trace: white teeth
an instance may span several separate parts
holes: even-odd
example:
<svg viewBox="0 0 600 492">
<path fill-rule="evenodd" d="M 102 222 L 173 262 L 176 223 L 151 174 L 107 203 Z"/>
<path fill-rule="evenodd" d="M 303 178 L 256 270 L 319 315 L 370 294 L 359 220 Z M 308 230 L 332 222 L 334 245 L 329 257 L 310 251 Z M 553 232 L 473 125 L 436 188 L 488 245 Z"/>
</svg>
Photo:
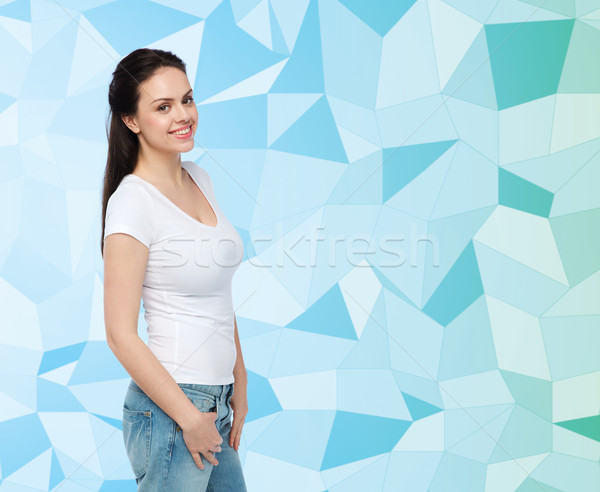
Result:
<svg viewBox="0 0 600 492">
<path fill-rule="evenodd" d="M 181 135 L 189 133 L 191 130 L 191 125 L 184 130 L 179 131 L 175 132 L 169 132 L 172 134 L 177 135 Z"/>
</svg>

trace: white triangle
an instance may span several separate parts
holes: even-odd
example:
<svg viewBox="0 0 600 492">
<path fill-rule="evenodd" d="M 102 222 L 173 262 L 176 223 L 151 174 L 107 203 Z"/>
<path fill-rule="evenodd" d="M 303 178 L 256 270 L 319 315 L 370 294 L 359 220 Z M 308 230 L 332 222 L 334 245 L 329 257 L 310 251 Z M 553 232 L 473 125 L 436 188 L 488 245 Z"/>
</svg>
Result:
<svg viewBox="0 0 600 492">
<path fill-rule="evenodd" d="M 149 48 L 170 51 L 182 59 L 186 65 L 186 72 L 192 87 L 196 79 L 197 68 L 204 30 L 204 20 L 203 20 L 186 28 L 154 42 L 147 46 Z"/>
<path fill-rule="evenodd" d="M 380 150 L 380 147 L 376 146 L 352 132 L 338 125 L 337 126 L 339 134 L 350 163 L 357 161 Z"/>
<path fill-rule="evenodd" d="M 7 477 L 5 477 L 5 486 L 11 483 L 21 485 L 25 487 L 41 490 L 47 490 L 49 483 L 51 469 L 52 449 L 48 449 L 36 457 Z M 11 486 L 2 487 L 3 490 L 9 490 Z"/>
<path fill-rule="evenodd" d="M 429 0 L 429 13 L 437 63 L 440 87 L 444 87 L 472 44 L 482 28 L 482 24 L 446 4 L 440 0 Z"/>
<path fill-rule="evenodd" d="M 340 289 L 353 324 L 355 328 L 358 338 L 360 338 L 366 325 L 370 318 L 369 314 L 373 308 L 381 290 L 381 284 L 369 266 L 367 261 L 363 260 L 342 279 L 339 282 Z M 356 303 L 360 301 L 360 306 Z"/>
<path fill-rule="evenodd" d="M 2 409 L 0 413 L 0 422 L 4 422 L 8 420 L 16 418 L 33 413 L 35 410 L 11 398 L 3 392 L 0 392 L 0 408 Z"/>
<path fill-rule="evenodd" d="M 53 370 L 46 372 L 38 377 L 66 386 L 67 385 L 76 366 L 78 361 L 75 361 L 57 368 Z"/>
<path fill-rule="evenodd" d="M 283 60 L 248 78 L 207 99 L 203 100 L 200 104 L 208 104 L 230 100 L 238 99 L 258 95 L 266 94 L 269 90 L 285 65 L 286 61 Z"/>
<path fill-rule="evenodd" d="M 31 53 L 32 53 L 32 36 L 31 23 L 7 17 L 0 16 L 0 24 L 11 36 Z"/>
<path fill-rule="evenodd" d="M 444 442 L 444 431 L 445 421 L 443 412 L 440 412 L 413 422 L 410 427 L 392 451 L 408 451 L 412 452 L 435 451 L 444 451 L 445 447 Z"/>
<path fill-rule="evenodd" d="M 265 46 L 270 50 L 273 50 L 271 34 L 271 27 L 269 9 L 269 3 L 265 0 L 261 0 L 247 15 L 236 24 L 251 36 Z"/>
<path fill-rule="evenodd" d="M 67 97 L 72 95 L 94 77 L 106 68 L 117 64 L 121 57 L 115 50 L 87 19 L 83 14 L 79 19 L 79 26 L 72 60 L 71 71 L 67 91 Z"/>
</svg>

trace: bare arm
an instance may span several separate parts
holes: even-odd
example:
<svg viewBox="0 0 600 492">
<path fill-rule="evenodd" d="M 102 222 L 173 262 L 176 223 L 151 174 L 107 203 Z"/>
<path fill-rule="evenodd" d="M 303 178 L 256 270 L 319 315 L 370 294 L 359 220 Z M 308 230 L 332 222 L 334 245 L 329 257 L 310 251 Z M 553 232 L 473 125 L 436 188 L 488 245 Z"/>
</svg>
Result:
<svg viewBox="0 0 600 492">
<path fill-rule="evenodd" d="M 233 372 L 234 373 L 235 385 L 246 386 L 247 384 L 247 374 L 243 358 L 238 329 L 237 325 L 237 321 L 234 314 L 235 334 L 235 341 L 237 353 L 236 361 Z"/>
<path fill-rule="evenodd" d="M 234 416 L 230 436 L 230 445 L 237 451 L 239 447 L 243 425 L 248 412 L 247 393 L 247 374 L 244 363 L 242 353 L 237 325 L 237 321 L 234 314 L 235 332 L 235 341 L 237 352 L 236 362 L 234 368 L 234 394 L 231 400 L 231 405 L 234 412 Z"/>
<path fill-rule="evenodd" d="M 137 334 L 137 321 L 139 313 L 142 287 L 148 256 L 148 248 L 134 238 L 126 234 L 116 233 L 106 237 L 104 248 L 104 315 L 107 343 L 119 361 L 135 382 L 155 403 L 181 427 L 188 447 L 198 466 L 202 469 L 203 465 L 198 453 L 202 453 L 211 463 L 217 464 L 214 454 L 208 451 L 218 445 L 222 440 L 214 424 L 216 413 L 202 413 L 191 401 L 164 367 Z"/>
</svg>

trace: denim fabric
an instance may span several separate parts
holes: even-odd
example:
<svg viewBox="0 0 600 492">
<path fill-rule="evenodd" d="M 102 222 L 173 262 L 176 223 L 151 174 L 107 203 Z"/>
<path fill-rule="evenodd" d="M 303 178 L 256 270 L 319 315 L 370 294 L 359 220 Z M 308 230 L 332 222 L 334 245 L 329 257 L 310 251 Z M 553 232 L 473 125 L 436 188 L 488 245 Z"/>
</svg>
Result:
<svg viewBox="0 0 600 492">
<path fill-rule="evenodd" d="M 220 464 L 213 466 L 203 456 L 204 471 L 198 468 L 184 442 L 181 429 L 174 420 L 149 398 L 135 382 L 131 380 L 124 399 L 122 428 L 126 452 L 140 492 L 246 492 L 246 488 L 239 457 L 237 451 L 229 445 L 232 412 L 230 401 L 233 391 L 233 384 L 224 385 L 178 384 L 199 410 L 205 412 L 218 412 L 215 424 L 223 439 L 222 450 L 215 455 Z"/>
</svg>

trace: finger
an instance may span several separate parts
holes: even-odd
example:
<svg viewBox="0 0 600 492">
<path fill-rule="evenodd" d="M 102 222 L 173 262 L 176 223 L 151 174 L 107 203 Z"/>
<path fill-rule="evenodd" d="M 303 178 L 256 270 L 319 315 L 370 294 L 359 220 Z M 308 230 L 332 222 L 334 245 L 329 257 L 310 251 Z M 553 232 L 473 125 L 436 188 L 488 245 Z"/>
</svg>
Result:
<svg viewBox="0 0 600 492">
<path fill-rule="evenodd" d="M 231 442 L 231 446 L 235 448 L 235 444 L 237 440 L 237 438 L 240 432 L 240 422 L 238 417 L 236 420 L 235 416 L 232 423 Z"/>
<path fill-rule="evenodd" d="M 192 457 L 193 457 L 194 461 L 200 470 L 202 470 L 204 469 L 204 465 L 203 464 L 202 459 L 199 453 L 191 453 Z"/>
<path fill-rule="evenodd" d="M 235 448 L 235 443 L 237 432 L 237 421 L 235 417 L 233 419 L 231 432 L 230 433 L 229 446 Z"/>
<path fill-rule="evenodd" d="M 212 452 L 207 450 L 206 452 L 202 453 L 207 460 L 208 461 L 213 465 L 216 466 L 218 465 L 218 461 Z"/>
<path fill-rule="evenodd" d="M 239 447 L 241 437 L 242 429 L 244 421 L 240 419 L 235 419 L 234 417 L 234 421 L 232 425 L 232 430 L 230 440 L 230 446 L 234 448 L 237 451 Z"/>
</svg>

